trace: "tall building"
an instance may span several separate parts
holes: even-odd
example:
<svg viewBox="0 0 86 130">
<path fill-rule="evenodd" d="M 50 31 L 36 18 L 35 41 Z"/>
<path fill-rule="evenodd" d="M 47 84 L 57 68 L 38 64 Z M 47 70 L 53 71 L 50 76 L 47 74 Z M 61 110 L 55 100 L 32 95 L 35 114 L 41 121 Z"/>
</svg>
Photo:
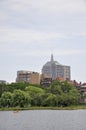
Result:
<svg viewBox="0 0 86 130">
<path fill-rule="evenodd" d="M 17 71 L 17 75 L 16 82 L 27 82 L 33 84 L 38 84 L 39 86 L 40 82 L 40 74 L 36 72 L 29 71 L 25 71 L 23 70 L 21 71 Z"/>
<path fill-rule="evenodd" d="M 54 61 L 53 57 L 53 53 L 51 56 L 51 60 L 46 63 L 43 67 L 42 70 L 42 74 L 46 76 L 46 75 L 51 77 L 53 81 L 54 80 L 58 78 L 63 78 L 65 80 L 70 80 L 70 66 L 63 65 L 56 61 Z"/>
</svg>

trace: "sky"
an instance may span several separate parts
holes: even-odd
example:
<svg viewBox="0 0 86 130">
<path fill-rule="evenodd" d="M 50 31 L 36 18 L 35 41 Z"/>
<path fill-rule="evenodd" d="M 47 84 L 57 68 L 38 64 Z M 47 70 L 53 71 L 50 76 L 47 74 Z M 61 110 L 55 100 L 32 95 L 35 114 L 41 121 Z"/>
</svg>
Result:
<svg viewBox="0 0 86 130">
<path fill-rule="evenodd" d="M 86 0 L 0 0 L 0 80 L 5 80 L 8 82 L 15 82 L 18 70 L 22 70 L 35 71 L 41 73 L 41 70 L 43 66 L 46 62 L 50 60 L 51 54 L 53 54 L 54 58 L 54 60 L 64 65 L 68 65 L 71 66 L 71 78 L 72 80 L 76 80 L 79 82 L 86 82 Z"/>
</svg>

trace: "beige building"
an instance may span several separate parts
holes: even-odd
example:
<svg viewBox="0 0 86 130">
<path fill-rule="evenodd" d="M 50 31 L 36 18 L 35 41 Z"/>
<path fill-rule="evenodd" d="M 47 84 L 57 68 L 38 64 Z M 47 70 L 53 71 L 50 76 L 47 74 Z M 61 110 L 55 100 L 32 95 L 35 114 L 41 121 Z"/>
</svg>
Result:
<svg viewBox="0 0 86 130">
<path fill-rule="evenodd" d="M 27 82 L 32 84 L 36 84 L 39 85 L 40 83 L 40 74 L 37 72 L 28 71 L 20 70 L 22 71 L 17 71 L 17 75 L 16 82 Z"/>
</svg>

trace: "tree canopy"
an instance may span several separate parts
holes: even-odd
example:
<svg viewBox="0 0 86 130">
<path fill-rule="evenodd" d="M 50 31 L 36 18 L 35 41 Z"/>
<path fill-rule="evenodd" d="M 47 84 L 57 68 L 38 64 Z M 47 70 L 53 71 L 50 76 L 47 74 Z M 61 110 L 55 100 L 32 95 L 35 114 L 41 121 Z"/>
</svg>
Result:
<svg viewBox="0 0 86 130">
<path fill-rule="evenodd" d="M 42 88 L 41 86 L 34 85 L 27 83 L 16 83 L 6 84 L 8 85 L 4 84 L 0 84 L 0 107 L 13 107 L 20 106 L 18 107 L 39 106 L 65 106 L 74 105 L 79 103 L 80 94 L 78 90 L 70 83 L 66 81 L 61 82 L 59 81 L 53 81 L 50 87 L 46 88 Z"/>
</svg>

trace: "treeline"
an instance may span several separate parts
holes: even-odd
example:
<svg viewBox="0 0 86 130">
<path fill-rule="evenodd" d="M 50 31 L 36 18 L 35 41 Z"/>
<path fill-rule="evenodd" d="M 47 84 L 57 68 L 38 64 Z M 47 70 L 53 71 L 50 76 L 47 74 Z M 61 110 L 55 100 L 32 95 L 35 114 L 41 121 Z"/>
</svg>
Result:
<svg viewBox="0 0 86 130">
<path fill-rule="evenodd" d="M 38 106 L 42 106 L 46 107 L 51 106 L 67 106 L 79 104 L 80 94 L 78 91 L 73 85 L 66 81 L 62 82 L 58 81 L 54 81 L 50 87 L 48 87 L 44 88 L 40 86 L 34 85 L 27 83 L 18 83 L 4 84 L 0 84 L 0 105 L 1 109 L 3 107 L 25 107 Z"/>
</svg>

